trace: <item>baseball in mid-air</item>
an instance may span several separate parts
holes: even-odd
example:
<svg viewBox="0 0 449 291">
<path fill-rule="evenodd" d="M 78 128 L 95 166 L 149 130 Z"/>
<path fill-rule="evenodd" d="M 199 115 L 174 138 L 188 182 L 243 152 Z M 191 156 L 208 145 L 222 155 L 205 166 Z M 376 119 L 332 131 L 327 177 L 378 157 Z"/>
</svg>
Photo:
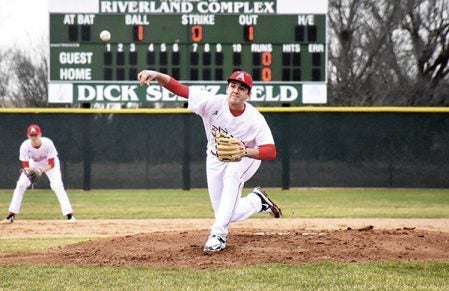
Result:
<svg viewBox="0 0 449 291">
<path fill-rule="evenodd" d="M 103 30 L 100 34 L 100 39 L 104 42 L 108 42 L 110 40 L 111 36 L 110 32 L 106 30 Z"/>
</svg>

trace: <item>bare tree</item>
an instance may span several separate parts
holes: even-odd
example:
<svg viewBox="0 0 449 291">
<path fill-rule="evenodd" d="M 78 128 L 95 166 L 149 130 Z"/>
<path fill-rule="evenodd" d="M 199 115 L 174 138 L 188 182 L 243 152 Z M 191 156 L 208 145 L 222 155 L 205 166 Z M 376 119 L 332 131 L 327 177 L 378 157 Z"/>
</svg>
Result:
<svg viewBox="0 0 449 291">
<path fill-rule="evenodd" d="M 449 105 L 449 93 L 448 89 L 449 81 L 449 0 L 409 0 L 403 5 L 406 11 L 406 15 L 403 19 L 401 29 L 405 34 L 405 41 L 411 49 L 407 60 L 412 60 L 414 68 L 415 78 L 414 86 L 410 86 L 409 99 L 406 105 Z"/>
<path fill-rule="evenodd" d="M 8 102 L 8 87 L 10 75 L 8 72 L 7 67 L 5 64 L 5 60 L 7 59 L 7 53 L 2 51 L 0 51 L 0 107 L 2 107 L 7 106 Z"/>
<path fill-rule="evenodd" d="M 25 51 L 15 48 L 11 48 L 5 51 L 0 51 L 0 107 L 47 107 L 48 77 L 48 59 L 45 45 L 46 41 L 43 37 L 36 46 L 32 46 Z"/>
<path fill-rule="evenodd" d="M 330 26 L 330 43 L 329 54 L 330 80 L 329 93 L 331 105 L 366 106 L 377 105 L 448 105 L 448 94 L 449 26 L 448 14 L 449 0 L 407 0 L 395 1 L 379 0 L 330 0 L 329 22 Z"/>
<path fill-rule="evenodd" d="M 12 65 L 12 70 L 14 73 L 16 87 L 11 94 L 11 103 L 17 107 L 45 107 L 47 104 L 47 92 L 48 88 L 47 84 L 48 80 L 47 79 L 48 65 L 46 56 L 42 55 L 41 58 L 34 62 L 30 57 L 19 51 L 14 53 L 13 57 L 14 61 Z"/>
<path fill-rule="evenodd" d="M 382 84 L 382 88 L 388 87 L 393 78 L 385 74 L 385 59 L 388 54 L 388 42 L 390 34 L 401 18 L 402 11 L 396 3 L 384 0 L 379 1 L 361 0 L 331 0 L 329 18 L 331 39 L 329 56 L 331 84 L 330 89 L 331 102 L 335 105 L 370 105 L 379 102 L 378 83 Z"/>
</svg>

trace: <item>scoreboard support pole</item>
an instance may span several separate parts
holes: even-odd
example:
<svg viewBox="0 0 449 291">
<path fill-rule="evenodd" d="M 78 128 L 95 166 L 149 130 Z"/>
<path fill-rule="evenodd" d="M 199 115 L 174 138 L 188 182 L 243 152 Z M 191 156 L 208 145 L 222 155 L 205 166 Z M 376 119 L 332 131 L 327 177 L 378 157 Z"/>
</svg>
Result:
<svg viewBox="0 0 449 291">
<path fill-rule="evenodd" d="M 191 181 L 190 176 L 191 166 L 190 168 L 191 162 L 191 158 L 190 154 L 191 146 L 191 114 L 185 114 L 182 116 L 183 120 L 183 146 L 183 151 L 182 174 L 182 190 L 191 190 Z"/>
<path fill-rule="evenodd" d="M 93 152 L 91 142 L 91 135 L 90 131 L 91 125 L 91 120 L 92 116 L 89 115 L 83 118 L 84 128 L 82 136 L 83 140 L 83 153 L 84 157 L 83 162 L 83 191 L 87 191 L 91 190 L 91 177 L 92 155 Z"/>
<path fill-rule="evenodd" d="M 282 170 L 282 189 L 287 191 L 290 187 L 290 154 L 289 150 L 290 146 L 289 147 L 290 140 L 289 142 L 290 130 L 290 113 L 286 113 L 283 115 L 285 115 L 282 120 L 282 141 L 281 146 L 282 156 L 281 160 L 282 166 L 281 164 Z"/>
</svg>

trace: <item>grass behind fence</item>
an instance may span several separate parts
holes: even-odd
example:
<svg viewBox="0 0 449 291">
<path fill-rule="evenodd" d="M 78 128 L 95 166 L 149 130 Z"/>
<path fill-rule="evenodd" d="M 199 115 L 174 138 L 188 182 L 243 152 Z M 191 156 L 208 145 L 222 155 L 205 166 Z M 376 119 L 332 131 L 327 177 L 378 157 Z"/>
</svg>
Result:
<svg viewBox="0 0 449 291">
<path fill-rule="evenodd" d="M 289 218 L 371 218 L 449 218 L 449 190 L 441 189 L 293 189 L 286 191 L 274 188 L 267 189 L 270 195 L 283 209 L 284 217 Z M 90 191 L 72 190 L 68 191 L 78 219 L 147 219 L 170 218 L 212 218 L 213 214 L 210 204 L 208 194 L 205 189 L 194 189 L 190 191 L 174 190 L 94 190 Z M 51 190 L 26 191 L 19 219 L 62 219 L 62 215 L 55 195 Z M 6 215 L 10 200 L 12 196 L 12 190 L 0 190 L 0 209 Z M 245 189 L 244 196 L 251 190 Z"/>
</svg>

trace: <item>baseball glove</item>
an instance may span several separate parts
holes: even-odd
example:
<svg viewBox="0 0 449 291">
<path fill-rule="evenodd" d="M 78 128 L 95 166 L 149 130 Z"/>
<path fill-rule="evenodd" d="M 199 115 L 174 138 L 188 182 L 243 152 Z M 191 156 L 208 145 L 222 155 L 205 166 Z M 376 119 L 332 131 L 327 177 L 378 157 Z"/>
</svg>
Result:
<svg viewBox="0 0 449 291">
<path fill-rule="evenodd" d="M 226 162 L 237 162 L 247 155 L 247 150 L 244 144 L 239 140 L 235 138 L 231 135 L 223 131 L 220 130 L 215 133 L 216 150 L 216 154 L 219 161 Z"/>
<path fill-rule="evenodd" d="M 34 184 L 40 179 L 42 175 L 42 171 L 40 169 L 34 168 L 28 168 L 24 169 L 21 169 L 20 172 L 25 174 L 28 178 L 32 184 Z"/>
</svg>

